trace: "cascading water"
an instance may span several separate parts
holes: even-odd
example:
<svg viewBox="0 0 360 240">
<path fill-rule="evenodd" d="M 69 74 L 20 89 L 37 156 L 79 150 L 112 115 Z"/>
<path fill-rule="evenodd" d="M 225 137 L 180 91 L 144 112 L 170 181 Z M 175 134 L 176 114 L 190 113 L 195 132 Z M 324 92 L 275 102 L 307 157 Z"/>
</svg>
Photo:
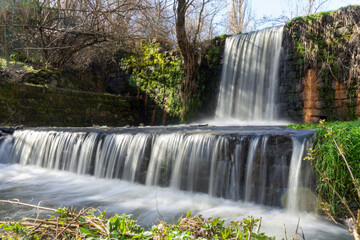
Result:
<svg viewBox="0 0 360 240">
<path fill-rule="evenodd" d="M 105 129 L 87 128 L 79 129 L 39 128 L 15 131 L 13 135 L 0 138 L 0 193 L 3 199 L 19 198 L 23 201 L 40 201 L 44 199 L 59 205 L 69 204 L 81 207 L 98 204 L 112 212 L 135 214 L 143 225 L 149 225 L 157 219 L 173 219 L 189 210 L 207 217 L 221 216 L 229 221 L 252 215 L 263 218 L 263 226 L 268 234 L 283 237 L 283 223 L 291 234 L 297 229 L 298 216 L 288 214 L 278 208 L 261 207 L 261 205 L 286 207 L 292 213 L 302 209 L 311 211 L 315 204 L 311 190 L 311 173 L 302 161 L 308 140 L 314 134 L 309 131 L 288 129 L 281 127 L 251 127 L 239 126 L 217 127 L 166 126 L 149 128 L 123 128 Z M 282 27 L 276 27 L 262 31 L 231 37 L 226 40 L 225 52 L 220 92 L 215 118 L 225 121 L 231 118 L 247 122 L 277 120 L 276 103 L 278 62 L 281 49 Z M 316 220 L 312 214 L 302 216 L 308 223 L 301 225 L 310 239 L 347 239 L 340 229 L 333 227 L 329 229 L 327 223 Z M 8 210 L 0 207 L 0 218 L 9 214 Z"/>
<path fill-rule="evenodd" d="M 290 169 L 290 174 L 295 176 L 289 177 L 289 167 L 294 165 L 296 169 L 300 169 L 298 154 L 303 154 L 304 148 L 299 150 L 296 143 L 310 137 L 312 133 L 306 132 L 305 136 L 290 130 L 270 128 L 226 127 L 220 129 L 208 127 L 199 129 L 182 128 L 170 128 L 166 130 L 156 129 L 120 129 L 110 133 L 103 131 L 66 131 L 49 129 L 48 131 L 38 130 L 26 130 L 16 131 L 13 135 L 13 141 L 8 141 L 1 146 L 8 152 L 7 162 L 68 171 L 80 174 L 89 174 L 101 178 L 118 178 L 132 182 L 142 183 L 149 186 L 155 185 L 193 192 L 203 192 L 215 197 L 220 197 L 275 206 L 281 206 L 280 197 L 287 189 L 287 179 L 297 179 L 299 174 L 294 175 Z M 299 184 L 291 180 L 291 188 L 295 191 Z"/>
<path fill-rule="evenodd" d="M 215 115 L 217 120 L 229 120 L 230 118 L 242 121 L 262 121 L 277 120 L 276 100 L 276 96 L 278 88 L 278 78 L 279 64 L 283 31 L 283 26 L 280 26 L 246 34 L 237 35 L 228 38 L 225 45 L 224 56 L 218 103 Z"/>
</svg>

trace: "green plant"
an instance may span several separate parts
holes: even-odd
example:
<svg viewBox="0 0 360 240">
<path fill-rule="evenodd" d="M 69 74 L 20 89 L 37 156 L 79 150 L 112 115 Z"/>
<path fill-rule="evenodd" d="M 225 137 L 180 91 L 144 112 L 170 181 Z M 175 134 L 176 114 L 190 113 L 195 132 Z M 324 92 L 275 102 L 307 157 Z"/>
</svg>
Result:
<svg viewBox="0 0 360 240">
<path fill-rule="evenodd" d="M 40 219 L 24 218 L 23 221 L 15 222 L 5 222 L 0 224 L 0 236 L 6 239 L 55 239 L 146 239 L 162 239 L 166 240 L 175 239 L 222 239 L 263 240 L 261 239 L 272 240 L 276 239 L 259 232 L 261 224 L 261 219 L 257 219 L 251 216 L 239 222 L 233 222 L 228 226 L 219 218 L 212 218 L 206 219 L 201 216 L 197 216 L 191 217 L 191 212 L 188 212 L 184 218 L 180 218 L 178 222 L 174 224 L 170 224 L 160 221 L 159 225 L 155 225 L 148 231 L 138 225 L 136 220 L 132 220 L 131 215 L 114 215 L 107 218 L 105 212 L 100 212 L 95 209 L 83 209 L 79 211 L 69 208 L 61 208 L 57 209 L 47 208 L 11 201 L 5 201 L 1 200 L 0 202 L 26 206 L 51 211 L 60 216 L 53 215 L 48 219 Z M 253 231 L 257 228 L 256 232 Z"/>
<path fill-rule="evenodd" d="M 337 142 L 342 144 L 338 145 L 347 157 L 347 161 L 351 167 L 355 179 L 360 179 L 360 171 L 356 171 L 360 168 L 360 120 L 344 122 L 327 122 L 325 130 L 321 125 L 315 124 L 290 125 L 289 128 L 304 129 L 315 130 L 315 136 L 313 144 L 313 149 L 312 156 L 315 160 L 315 163 L 321 172 L 326 172 L 327 179 L 331 182 L 335 190 L 342 196 L 348 199 L 351 208 L 355 210 L 360 207 L 360 202 L 357 196 L 356 190 L 352 187 L 353 181 L 350 176 L 347 167 L 332 138 Z M 331 187 L 326 182 L 322 181 L 322 177 L 317 173 L 317 188 L 318 196 L 324 201 L 330 203 L 332 215 L 333 214 L 338 217 L 346 217 L 347 212 L 340 200 Z M 328 132 L 332 133 L 332 137 L 329 137 Z"/>
<path fill-rule="evenodd" d="M 16 61 L 25 62 L 27 59 L 26 55 L 19 53 L 13 53 L 15 54 L 11 54 L 10 57 L 11 60 Z"/>
<path fill-rule="evenodd" d="M 130 72 L 132 75 L 129 82 L 130 86 L 136 86 L 145 96 L 145 98 L 149 97 L 154 100 L 156 100 L 158 106 L 162 106 L 170 116 L 179 116 L 181 109 L 180 91 L 183 75 L 184 75 L 183 70 L 182 61 L 179 56 L 171 56 L 162 49 L 159 43 L 153 43 L 143 42 L 139 47 L 139 53 L 131 55 L 125 59 L 122 68 Z"/>
<path fill-rule="evenodd" d="M 321 120 L 319 125 L 325 132 L 323 136 L 330 139 L 330 141 L 333 145 L 332 148 L 336 150 L 339 158 L 337 164 L 327 171 L 323 169 L 324 157 L 321 160 L 317 159 L 319 149 L 310 149 L 308 155 L 305 159 L 310 161 L 316 170 L 321 180 L 325 185 L 325 186 L 331 190 L 333 195 L 342 205 L 344 209 L 341 210 L 341 215 L 346 216 L 350 223 L 346 226 L 339 222 L 336 218 L 338 209 L 331 205 L 328 201 L 324 200 L 321 201 L 321 206 L 323 211 L 336 223 L 343 226 L 353 235 L 356 240 L 360 239 L 360 210 L 358 206 L 355 210 L 351 205 L 355 202 L 359 207 L 360 198 L 359 178 L 354 173 L 353 169 L 359 169 L 352 166 L 345 155 L 349 153 L 345 149 L 344 144 L 338 144 L 337 137 L 338 130 L 332 129 L 325 125 L 325 120 Z M 341 169 L 343 175 L 344 173 L 349 183 L 346 187 L 350 192 L 349 194 L 343 194 L 342 188 L 339 189 L 339 182 L 341 185 L 345 182 L 340 182 L 330 176 L 334 174 L 334 171 L 340 171 L 335 168 L 338 165 L 344 165 L 345 169 Z M 358 148 L 360 141 L 355 145 Z M 360 131 L 356 133 L 360 137 Z M 359 154 L 355 157 L 359 158 Z"/>
</svg>

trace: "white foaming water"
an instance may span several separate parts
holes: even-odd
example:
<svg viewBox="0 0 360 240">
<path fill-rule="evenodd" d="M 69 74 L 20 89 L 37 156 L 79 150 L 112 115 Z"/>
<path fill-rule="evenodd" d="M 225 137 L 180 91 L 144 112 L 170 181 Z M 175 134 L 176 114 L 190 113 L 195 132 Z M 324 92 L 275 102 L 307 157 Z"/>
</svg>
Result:
<svg viewBox="0 0 360 240">
<path fill-rule="evenodd" d="M 297 190 L 299 185 L 299 180 L 302 162 L 303 160 L 304 149 L 306 145 L 306 144 L 305 140 L 301 141 L 297 139 L 293 139 L 293 149 L 294 155 L 293 153 L 291 162 L 290 166 L 289 181 L 288 187 L 289 191 L 289 194 L 286 205 L 288 211 L 294 212 L 298 211 L 298 204 L 299 206 L 298 199 L 298 194 Z"/>
<path fill-rule="evenodd" d="M 290 198 L 292 209 L 297 210 L 297 192 L 299 187 L 311 190 L 311 179 L 305 179 L 300 183 L 300 174 L 294 174 L 302 169 L 299 164 L 300 158 L 304 153 L 304 145 L 310 136 L 308 132 L 301 133 L 274 127 L 264 129 L 260 127 L 253 128 L 243 127 L 227 127 L 222 129 L 214 128 L 204 128 L 200 131 L 195 129 L 175 129 L 164 131 L 150 129 L 141 131 L 119 130 L 110 133 L 106 131 L 85 132 L 81 131 L 27 130 L 16 131 L 13 136 L 14 143 L 7 141 L 1 145 L 7 145 L 9 157 L 4 163 L 17 163 L 34 166 L 68 171 L 82 175 L 89 174 L 99 178 L 118 178 L 132 182 L 138 182 L 149 186 L 154 185 L 169 187 L 178 190 L 207 193 L 211 196 L 256 203 L 272 206 L 287 206 L 279 200 L 285 191 Z M 313 208 L 302 208 L 311 212 Z"/>
<path fill-rule="evenodd" d="M 289 237 L 294 234 L 299 217 L 300 219 L 300 226 L 304 231 L 306 239 L 317 240 L 333 240 L 352 239 L 345 230 L 321 219 L 312 214 L 289 214 L 282 209 L 263 207 L 254 204 L 209 197 L 207 194 L 185 192 L 167 188 L 140 185 L 119 180 L 101 179 L 85 175 L 78 175 L 70 172 L 60 171 L 17 165 L 0 165 L 0 194 L 2 199 L 8 199 L 17 198 L 24 202 L 35 204 L 42 200 L 46 200 L 54 204 L 58 207 L 71 205 L 76 207 L 101 206 L 101 210 L 107 209 L 107 213 L 133 213 L 135 219 L 138 219 L 143 226 L 151 225 L 159 220 L 176 221 L 177 217 L 184 214 L 188 211 L 192 211 L 192 215 L 200 214 L 206 217 L 220 217 L 227 221 L 238 221 L 248 216 L 263 217 L 261 230 L 271 236 L 275 236 L 279 239 L 284 238 L 284 223 Z M 18 218 L 26 215 L 36 217 L 36 211 L 16 206 L 0 205 L 0 219 Z"/>
<path fill-rule="evenodd" d="M 260 138 L 258 137 L 257 137 L 250 143 L 248 159 L 247 160 L 247 164 L 246 169 L 247 167 L 246 175 L 245 180 L 246 178 L 245 185 L 245 201 L 249 201 L 248 202 L 252 199 L 251 196 L 253 192 L 253 194 L 255 193 L 251 190 L 254 188 L 253 178 L 254 178 L 253 174 L 254 170 L 253 164 L 254 166 L 254 159 Z"/>
<path fill-rule="evenodd" d="M 198 124 L 199 125 L 220 126 L 286 126 L 293 123 L 287 121 L 277 120 L 271 120 L 251 121 L 245 121 L 228 117 L 230 118 L 222 119 L 218 118 L 212 119 L 208 119 L 204 120 L 194 123 L 194 125 Z"/>
<path fill-rule="evenodd" d="M 246 34 L 233 36 L 226 39 L 224 54 L 224 60 L 218 102 L 215 117 L 216 119 L 225 120 L 231 118 L 243 121 L 272 121 L 277 120 L 276 98 L 278 87 L 278 81 L 279 61 L 281 49 L 283 26 L 280 26 Z"/>
</svg>

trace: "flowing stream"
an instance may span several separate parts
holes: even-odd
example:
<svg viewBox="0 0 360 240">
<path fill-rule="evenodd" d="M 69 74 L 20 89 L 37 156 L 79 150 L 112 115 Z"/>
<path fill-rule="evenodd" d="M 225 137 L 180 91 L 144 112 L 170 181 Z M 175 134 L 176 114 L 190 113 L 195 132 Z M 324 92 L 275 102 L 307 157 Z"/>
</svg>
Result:
<svg viewBox="0 0 360 240">
<path fill-rule="evenodd" d="M 127 128 L 31 128 L 15 131 L 13 135 L 0 138 L 0 199 L 16 199 L 34 204 L 44 200 L 59 206 L 69 205 L 80 207 L 92 206 L 107 209 L 108 213 L 131 213 L 144 226 L 152 225 L 158 220 L 176 221 L 178 217 L 188 211 L 208 217 L 221 217 L 227 221 L 238 221 L 250 215 L 263 218 L 262 230 L 280 239 L 284 237 L 284 223 L 289 239 L 294 233 L 299 220 L 307 239 L 351 239 L 346 231 L 324 220 L 315 214 L 317 202 L 314 193 L 315 186 L 311 167 L 308 162 L 302 161 L 313 132 L 304 130 L 293 130 L 278 126 L 249 126 L 258 121 L 277 121 L 276 101 L 278 78 L 278 65 L 281 49 L 282 27 L 276 27 L 257 32 L 231 37 L 226 42 L 223 70 L 216 119 L 222 123 L 235 119 L 246 122 L 248 126 L 227 126 L 191 125 Z M 2 206 L 0 208 L 0 220 L 12 219 L 37 214 L 22 207 Z"/>
<path fill-rule="evenodd" d="M 330 225 L 313 214 L 317 200 L 312 191 L 313 185 L 312 178 L 302 176 L 302 172 L 308 168 L 301 159 L 308 139 L 312 137 L 312 132 L 287 129 L 282 127 L 202 127 L 168 126 L 163 127 L 98 129 L 84 128 L 38 128 L 15 131 L 14 136 L 8 136 L 0 143 L 0 193 L 3 199 L 15 198 L 35 204 L 42 200 L 49 201 L 59 207 L 64 205 L 85 206 L 101 206 L 109 212 L 132 213 L 145 226 L 150 225 L 160 219 L 171 221 L 188 211 L 210 217 L 220 216 L 228 221 L 238 220 L 249 215 L 263 218 L 263 230 L 269 234 L 279 237 L 284 237 L 283 224 L 286 224 L 288 233 L 293 235 L 299 216 L 305 232 L 313 239 L 347 239 L 346 232 L 334 226 L 329 226 L 336 230 L 324 233 L 323 229 Z M 12 218 L 36 213 L 17 207 L 0 209 L 1 219 Z M 301 195 L 296 191 L 301 188 Z M 290 204 L 302 202 L 307 204 Z"/>
</svg>

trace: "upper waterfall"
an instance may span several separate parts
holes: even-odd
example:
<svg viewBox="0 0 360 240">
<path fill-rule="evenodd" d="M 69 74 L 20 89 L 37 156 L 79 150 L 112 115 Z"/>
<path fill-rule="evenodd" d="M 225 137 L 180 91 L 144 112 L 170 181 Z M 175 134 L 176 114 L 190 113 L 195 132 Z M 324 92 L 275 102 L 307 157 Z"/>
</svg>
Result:
<svg viewBox="0 0 360 240">
<path fill-rule="evenodd" d="M 279 26 L 255 32 L 233 36 L 226 39 L 224 54 L 224 58 L 217 109 L 215 115 L 217 120 L 234 119 L 242 121 L 252 121 L 277 120 L 276 98 L 278 86 L 278 74 L 283 32 L 283 26 Z"/>
</svg>

